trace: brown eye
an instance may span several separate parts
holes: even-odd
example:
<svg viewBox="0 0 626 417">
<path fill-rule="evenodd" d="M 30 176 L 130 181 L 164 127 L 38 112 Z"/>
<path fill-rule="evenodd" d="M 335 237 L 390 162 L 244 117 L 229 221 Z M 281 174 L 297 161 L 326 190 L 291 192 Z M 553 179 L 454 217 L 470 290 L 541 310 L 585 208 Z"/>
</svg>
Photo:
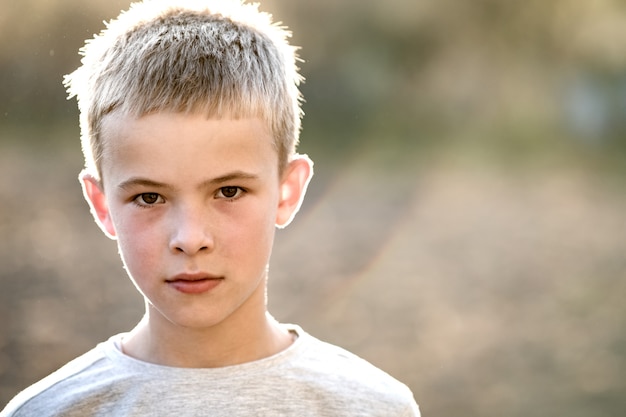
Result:
<svg viewBox="0 0 626 417">
<path fill-rule="evenodd" d="M 219 190 L 221 190 L 221 194 L 226 198 L 232 198 L 236 197 L 239 191 L 239 187 L 232 187 L 228 186 L 230 187 L 223 187 Z"/>
<path fill-rule="evenodd" d="M 137 205 L 144 206 L 150 206 L 158 204 L 163 202 L 161 195 L 157 193 L 143 193 L 136 196 L 134 200 Z"/>
<path fill-rule="evenodd" d="M 157 202 L 158 200 L 159 195 L 155 193 L 146 193 L 141 195 L 141 199 L 142 199 L 144 203 L 149 204 L 153 204 Z"/>
</svg>

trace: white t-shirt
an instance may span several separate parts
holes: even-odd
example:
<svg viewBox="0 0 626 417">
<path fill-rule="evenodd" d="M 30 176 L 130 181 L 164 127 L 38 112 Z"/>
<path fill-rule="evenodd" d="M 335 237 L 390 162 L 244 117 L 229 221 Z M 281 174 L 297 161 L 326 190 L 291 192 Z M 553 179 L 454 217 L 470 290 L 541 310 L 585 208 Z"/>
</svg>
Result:
<svg viewBox="0 0 626 417">
<path fill-rule="evenodd" d="M 289 329 L 299 337 L 288 349 L 270 357 L 243 364 L 218 368 L 178 368 L 156 365 L 138 360 L 123 354 L 119 347 L 123 334 L 114 336 L 17 395 L 0 413 L 0 417 L 19 416 L 39 417 L 58 416 L 70 417 L 103 416 L 206 416 L 214 417 L 259 416 L 313 416 L 412 417 L 421 415 L 411 392 L 406 386 L 364 360 L 340 348 L 312 337 L 297 326 L 289 325 Z"/>
</svg>

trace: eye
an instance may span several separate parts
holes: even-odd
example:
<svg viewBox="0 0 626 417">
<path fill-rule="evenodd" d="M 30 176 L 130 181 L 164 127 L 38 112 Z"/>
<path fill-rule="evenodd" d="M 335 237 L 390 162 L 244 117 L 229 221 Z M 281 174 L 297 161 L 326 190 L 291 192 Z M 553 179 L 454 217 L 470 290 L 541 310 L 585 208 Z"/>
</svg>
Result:
<svg viewBox="0 0 626 417">
<path fill-rule="evenodd" d="M 217 195 L 215 195 L 219 198 L 223 198 L 231 200 L 231 199 L 235 199 L 241 196 L 241 194 L 245 191 L 241 188 L 236 186 L 228 186 L 226 187 L 221 187 L 218 191 Z"/>
<path fill-rule="evenodd" d="M 136 196 L 133 201 L 137 204 L 144 207 L 158 204 L 162 204 L 164 202 L 163 198 L 160 194 L 156 193 L 143 193 Z"/>
</svg>

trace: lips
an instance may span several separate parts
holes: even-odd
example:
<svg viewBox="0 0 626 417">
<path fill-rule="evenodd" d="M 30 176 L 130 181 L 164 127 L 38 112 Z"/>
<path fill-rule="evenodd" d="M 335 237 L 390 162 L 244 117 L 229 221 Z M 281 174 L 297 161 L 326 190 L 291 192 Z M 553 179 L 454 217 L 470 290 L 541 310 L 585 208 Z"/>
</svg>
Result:
<svg viewBox="0 0 626 417">
<path fill-rule="evenodd" d="M 209 292 L 223 282 L 223 277 L 215 276 L 209 274 L 199 273 L 190 274 L 186 273 L 176 275 L 176 276 L 170 279 L 166 280 L 166 283 L 179 292 L 186 294 L 199 294 Z"/>
</svg>

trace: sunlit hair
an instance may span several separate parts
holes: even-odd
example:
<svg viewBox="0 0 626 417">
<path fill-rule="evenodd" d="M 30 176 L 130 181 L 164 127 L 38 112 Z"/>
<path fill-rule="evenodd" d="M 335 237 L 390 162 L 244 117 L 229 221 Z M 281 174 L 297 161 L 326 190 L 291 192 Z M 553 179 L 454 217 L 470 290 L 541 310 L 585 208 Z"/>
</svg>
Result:
<svg viewBox="0 0 626 417">
<path fill-rule="evenodd" d="M 287 43 L 290 33 L 273 21 L 271 15 L 258 11 L 258 4 L 248 4 L 240 0 L 145 0 L 134 4 L 81 48 L 82 65 L 63 80 L 70 98 L 77 96 L 80 113 L 81 139 L 86 168 L 100 177 L 100 162 L 105 144 L 101 136 L 101 125 L 104 116 L 113 112 L 138 117 L 160 111 L 203 113 L 208 117 L 259 117 L 265 121 L 274 139 L 281 172 L 297 145 L 302 114 L 298 86 L 301 80 L 296 63 L 297 59 L 296 48 Z"/>
</svg>

